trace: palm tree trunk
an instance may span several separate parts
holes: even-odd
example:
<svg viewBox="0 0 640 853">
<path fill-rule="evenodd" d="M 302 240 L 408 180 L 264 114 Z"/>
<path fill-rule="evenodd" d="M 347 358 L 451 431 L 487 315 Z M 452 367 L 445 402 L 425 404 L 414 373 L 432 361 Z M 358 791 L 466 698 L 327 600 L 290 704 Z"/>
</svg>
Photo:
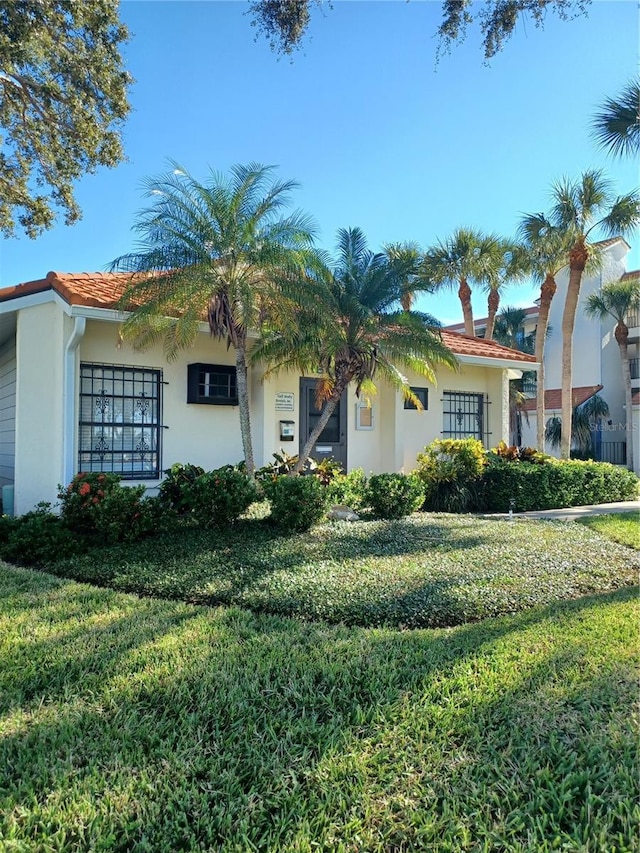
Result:
<svg viewBox="0 0 640 853">
<path fill-rule="evenodd" d="M 632 390 L 631 385 L 630 362 L 628 352 L 628 327 L 623 323 L 618 322 L 615 331 L 615 336 L 618 343 L 622 364 L 623 380 L 625 391 L 626 421 L 625 425 L 626 449 L 626 463 L 629 470 L 634 471 L 633 444 L 634 435 L 633 430 L 632 399 Z"/>
<path fill-rule="evenodd" d="M 255 471 L 255 464 L 253 452 L 250 418 L 246 355 L 246 338 L 241 334 L 235 347 L 236 367 L 236 374 L 240 427 L 242 441 L 247 474 L 253 478 Z"/>
<path fill-rule="evenodd" d="M 342 381 L 336 383 L 331 395 L 326 401 L 315 427 L 310 434 L 299 456 L 299 458 L 292 472 L 293 476 L 299 474 L 309 458 L 314 446 L 336 408 L 341 398 L 347 383 Z"/>
<path fill-rule="evenodd" d="M 495 319 L 500 303 L 500 295 L 498 290 L 494 288 L 491 288 L 488 295 L 488 312 L 486 329 L 485 334 L 485 339 L 491 341 L 493 338 Z"/>
<path fill-rule="evenodd" d="M 562 412 L 561 459 L 570 459 L 572 416 L 573 401 L 572 396 L 572 341 L 576 314 L 582 278 L 588 256 L 585 240 L 582 236 L 572 248 L 570 255 L 570 273 L 562 321 L 563 344 L 562 349 Z"/>
<path fill-rule="evenodd" d="M 466 278 L 460 278 L 458 294 L 462 309 L 466 334 L 470 336 L 475 336 L 475 331 L 471 301 L 472 291 L 467 282 Z"/>
<path fill-rule="evenodd" d="M 536 328 L 535 349 L 535 357 L 540 366 L 537 373 L 536 408 L 536 447 L 540 452 L 545 452 L 545 425 L 544 418 L 545 414 L 544 399 L 545 386 L 544 363 L 544 355 L 551 301 L 558 290 L 553 273 L 548 273 L 541 287 L 539 314 Z"/>
</svg>

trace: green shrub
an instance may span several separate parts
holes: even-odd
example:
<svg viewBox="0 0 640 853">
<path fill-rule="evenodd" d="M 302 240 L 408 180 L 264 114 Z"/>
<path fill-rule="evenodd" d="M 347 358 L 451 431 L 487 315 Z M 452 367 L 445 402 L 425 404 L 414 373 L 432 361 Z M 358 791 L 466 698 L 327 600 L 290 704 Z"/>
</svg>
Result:
<svg viewBox="0 0 640 853">
<path fill-rule="evenodd" d="M 431 442 L 417 458 L 418 467 L 415 473 L 423 484 L 425 492 L 424 509 L 452 512 L 462 512 L 477 508 L 481 501 L 481 476 L 487 462 L 486 454 L 480 440 L 469 438 L 467 439 L 442 439 Z"/>
<path fill-rule="evenodd" d="M 347 474 L 336 474 L 327 486 L 327 498 L 330 505 L 343 505 L 347 506 L 356 512 L 364 507 L 366 502 L 367 479 L 362 468 L 352 470 Z"/>
<path fill-rule="evenodd" d="M 145 486 L 141 485 L 134 487 L 120 487 L 110 492 L 96 508 L 96 530 L 94 535 L 96 544 L 114 544 L 118 542 L 133 542 L 151 534 L 165 529 L 168 510 L 158 497 L 144 498 Z"/>
<path fill-rule="evenodd" d="M 510 508 L 510 499 L 515 501 L 516 512 L 523 512 L 633 499 L 638 493 L 638 477 L 627 469 L 605 463 L 587 461 L 547 459 L 544 464 L 525 462 L 514 464 L 494 456 L 490 460 L 483 477 L 485 508 L 490 511 L 505 512 Z"/>
<path fill-rule="evenodd" d="M 96 530 L 97 518 L 97 508 L 107 495 L 116 489 L 120 488 L 120 478 L 117 474 L 97 472 L 81 473 L 76 474 L 66 489 L 59 485 L 58 497 L 61 503 L 61 515 L 68 527 L 72 530 L 79 533 L 92 533 Z"/>
<path fill-rule="evenodd" d="M 158 492 L 159 499 L 165 506 L 181 514 L 190 512 L 192 507 L 188 505 L 185 495 L 185 489 L 194 482 L 197 477 L 205 473 L 202 467 L 188 463 L 186 464 L 176 463 L 164 471 L 165 478 L 160 485 Z"/>
<path fill-rule="evenodd" d="M 327 507 L 327 490 L 321 484 L 318 478 L 311 476 L 283 476 L 268 484 L 267 495 L 271 503 L 271 520 L 284 529 L 294 531 L 306 531 L 322 519 Z"/>
<path fill-rule="evenodd" d="M 84 537 L 73 533 L 59 516 L 51 513 L 49 504 L 40 504 L 37 509 L 17 518 L 2 518 L 2 540 L 0 544 L 0 557 L 9 562 L 26 566 L 42 566 L 60 559 L 72 557 L 81 553 L 87 549 L 88 543 Z"/>
<path fill-rule="evenodd" d="M 191 483 L 184 487 L 185 500 L 192 509 L 193 516 L 201 525 L 225 526 L 235 521 L 258 497 L 256 485 L 246 474 L 229 466 L 223 467 L 200 475 Z"/>
<path fill-rule="evenodd" d="M 406 516 L 419 509 L 423 504 L 425 495 L 423 484 L 415 474 L 407 475 L 396 473 L 384 473 L 371 476 L 367 486 L 366 497 L 367 503 L 376 517 L 383 519 L 397 519 Z"/>
</svg>

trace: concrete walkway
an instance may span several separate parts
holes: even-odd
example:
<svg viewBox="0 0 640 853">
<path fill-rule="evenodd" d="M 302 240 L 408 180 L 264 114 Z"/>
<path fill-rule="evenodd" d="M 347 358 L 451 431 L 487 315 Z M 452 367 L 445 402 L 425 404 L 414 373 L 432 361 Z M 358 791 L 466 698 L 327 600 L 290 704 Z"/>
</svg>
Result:
<svg viewBox="0 0 640 853">
<path fill-rule="evenodd" d="M 616 513 L 635 513 L 640 523 L 640 500 L 609 503 L 539 511 L 526 512 L 522 513 L 514 512 L 513 518 L 551 519 L 567 521 L 582 517 Z M 508 518 L 508 513 L 489 516 L 493 517 Z"/>
</svg>

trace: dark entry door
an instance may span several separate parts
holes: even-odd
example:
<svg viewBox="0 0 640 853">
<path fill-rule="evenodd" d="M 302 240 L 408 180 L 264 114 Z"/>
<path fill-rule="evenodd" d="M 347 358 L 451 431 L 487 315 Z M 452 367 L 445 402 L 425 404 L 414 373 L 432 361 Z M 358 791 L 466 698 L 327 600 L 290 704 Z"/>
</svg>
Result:
<svg viewBox="0 0 640 853">
<path fill-rule="evenodd" d="M 345 391 L 339 403 L 319 437 L 310 455 L 317 461 L 327 458 L 333 458 L 342 465 L 343 469 L 347 471 L 347 392 Z M 321 410 L 317 408 L 315 399 L 317 382 L 312 379 L 300 379 L 301 416 L 300 427 L 300 449 L 301 451 L 318 420 Z"/>
</svg>

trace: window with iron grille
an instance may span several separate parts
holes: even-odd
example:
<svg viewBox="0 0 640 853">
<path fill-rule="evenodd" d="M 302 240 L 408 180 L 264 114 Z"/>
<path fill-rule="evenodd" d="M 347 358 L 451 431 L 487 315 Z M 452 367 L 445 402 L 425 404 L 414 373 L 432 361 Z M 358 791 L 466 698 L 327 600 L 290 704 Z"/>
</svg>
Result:
<svg viewBox="0 0 640 853">
<path fill-rule="evenodd" d="M 443 394 L 443 436 L 454 439 L 477 438 L 485 443 L 489 433 L 487 429 L 488 423 L 488 401 L 484 394 L 460 392 L 445 392 Z"/>
<path fill-rule="evenodd" d="M 157 479 L 160 475 L 161 466 L 162 370 L 83 363 L 80 367 L 79 471 L 117 472 L 123 479 Z"/>
<path fill-rule="evenodd" d="M 232 366 L 197 363 L 188 364 L 188 379 L 187 402 L 191 403 L 215 405 L 228 405 L 237 406 L 238 402 L 236 372 L 236 368 Z"/>
</svg>

